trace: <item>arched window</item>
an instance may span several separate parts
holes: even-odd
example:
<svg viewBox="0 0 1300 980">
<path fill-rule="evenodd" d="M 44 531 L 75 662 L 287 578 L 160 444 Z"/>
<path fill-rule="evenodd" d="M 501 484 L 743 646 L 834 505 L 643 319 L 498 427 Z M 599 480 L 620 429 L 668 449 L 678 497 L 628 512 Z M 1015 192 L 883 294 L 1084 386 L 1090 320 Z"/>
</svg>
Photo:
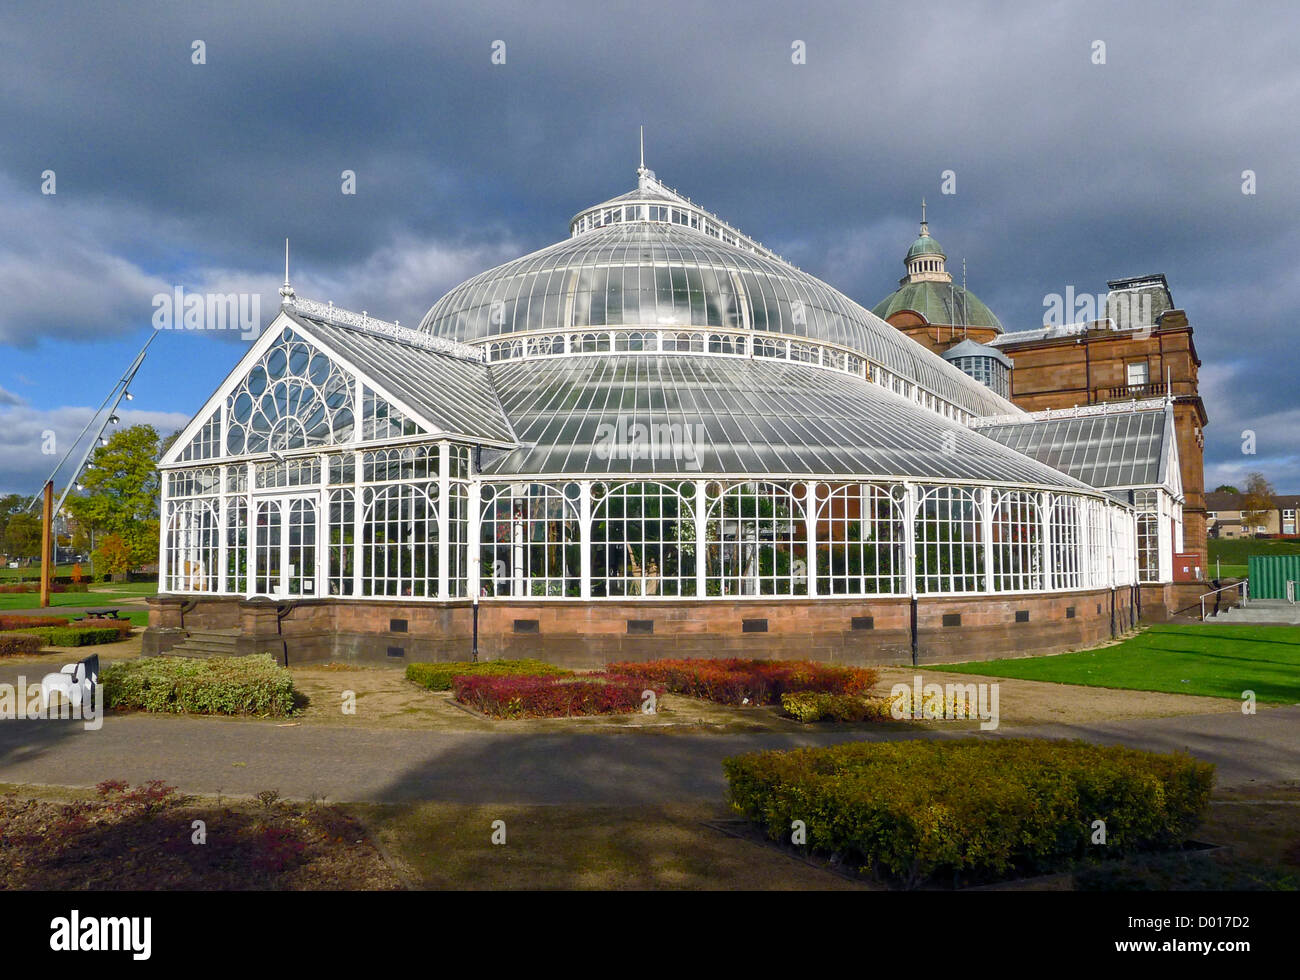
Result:
<svg viewBox="0 0 1300 980">
<path fill-rule="evenodd" d="M 329 595 L 352 595 L 354 591 L 355 496 L 351 489 L 336 489 L 328 492 L 327 533 L 327 590 Z"/>
<path fill-rule="evenodd" d="M 351 437 L 355 419 L 352 379 L 328 357 L 298 337 L 292 330 L 286 328 L 281 337 L 264 355 L 227 399 L 228 413 L 227 451 L 233 455 L 302 448 L 344 441 Z"/>
<path fill-rule="evenodd" d="M 1042 560 L 1042 522 L 1037 493 L 1023 491 L 994 490 L 992 530 L 993 586 L 995 591 L 1037 591 L 1045 588 Z"/>
<path fill-rule="evenodd" d="M 374 596 L 436 597 L 438 584 L 438 544 L 437 484 L 397 483 L 379 488 L 365 488 L 363 492 L 362 594 Z"/>
<path fill-rule="evenodd" d="M 867 484 L 851 484 L 835 487 L 825 484 L 817 484 L 817 570 L 819 595 L 878 595 L 897 594 L 905 591 L 905 529 L 904 492 L 902 487 Z"/>
<path fill-rule="evenodd" d="M 1049 562 L 1052 576 L 1052 587 L 1056 589 L 1078 589 L 1081 583 L 1081 552 L 1079 506 L 1078 498 L 1072 495 L 1054 494 L 1051 499 L 1051 509 L 1049 514 L 1050 556 Z"/>
<path fill-rule="evenodd" d="M 923 490 L 919 499 L 915 525 L 916 569 L 916 589 L 922 593 L 960 593 L 984 591 L 984 544 L 981 531 L 981 509 L 975 491 L 962 487 L 938 486 Z"/>
<path fill-rule="evenodd" d="M 804 485 L 750 482 L 724 486 L 712 483 L 706 492 L 709 499 L 705 536 L 706 544 L 706 583 L 708 595 L 738 596 L 751 595 L 806 595 L 808 591 L 807 539 L 804 503 Z"/>
<path fill-rule="evenodd" d="M 217 502 L 213 499 L 182 499 L 172 503 L 167 536 L 169 587 L 165 585 L 166 592 L 217 592 L 220 524 L 216 510 Z"/>
<path fill-rule="evenodd" d="M 480 524 L 481 591 L 487 596 L 580 596 L 581 540 L 579 517 L 579 488 L 576 482 L 557 487 L 547 484 L 486 484 L 481 487 Z"/>
<path fill-rule="evenodd" d="M 592 488 L 593 506 L 591 537 L 592 596 L 692 596 L 696 595 L 694 512 L 689 500 L 694 484 L 685 482 L 672 484 L 656 483 L 597 484 Z"/>
</svg>

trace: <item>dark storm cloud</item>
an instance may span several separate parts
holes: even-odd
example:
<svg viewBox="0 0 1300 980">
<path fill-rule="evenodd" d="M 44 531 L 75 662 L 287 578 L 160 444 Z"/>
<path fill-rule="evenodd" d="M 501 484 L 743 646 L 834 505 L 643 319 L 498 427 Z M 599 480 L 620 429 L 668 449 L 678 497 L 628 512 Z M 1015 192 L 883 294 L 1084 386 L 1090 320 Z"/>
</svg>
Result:
<svg viewBox="0 0 1300 980">
<path fill-rule="evenodd" d="M 638 123 L 646 124 L 649 162 L 662 178 L 870 307 L 895 285 L 923 196 L 954 271 L 967 258 L 970 285 L 1012 330 L 1038 325 L 1046 293 L 1104 291 L 1107 278 L 1162 271 L 1192 321 L 1207 374 L 1209 480 L 1240 465 L 1273 465 L 1275 483 L 1300 490 L 1292 361 L 1297 233 L 1296 12 L 1290 5 L 980 4 L 835 5 L 644 3 L 369 4 L 25 5 L 0 13 L 0 128 L 0 206 L 8 220 L 0 230 L 0 341 L 20 344 L 49 331 L 78 335 L 138 328 L 150 294 L 173 283 L 252 283 L 273 303 L 283 237 L 291 236 L 306 291 L 411 323 L 455 281 L 497 261 L 561 238 L 574 210 L 631 187 Z M 1260 429 L 1260 456 L 1242 459 L 1240 432 Z M 56 199 L 39 197 L 39 174 L 49 167 L 59 175 Z M 339 194 L 342 170 L 357 171 L 358 195 Z M 1259 194 L 1240 193 L 1244 169 L 1258 173 Z M 940 194 L 940 172 L 956 171 L 957 194 Z M 791 65 L 791 41 L 807 43 L 807 65 Z M 490 44 L 506 41 L 507 64 L 492 66 Z M 207 65 L 190 64 L 193 40 L 205 41 Z M 1106 42 L 1106 65 L 1090 63 L 1092 41 Z"/>
</svg>

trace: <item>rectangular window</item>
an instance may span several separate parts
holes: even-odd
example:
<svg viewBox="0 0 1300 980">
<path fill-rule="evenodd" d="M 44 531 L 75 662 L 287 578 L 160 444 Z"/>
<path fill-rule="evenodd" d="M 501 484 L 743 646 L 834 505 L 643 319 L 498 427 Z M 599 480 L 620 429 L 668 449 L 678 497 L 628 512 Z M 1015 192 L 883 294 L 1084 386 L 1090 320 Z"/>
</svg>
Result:
<svg viewBox="0 0 1300 980">
<path fill-rule="evenodd" d="M 1129 387 L 1143 386 L 1148 383 L 1148 364 L 1144 361 L 1142 362 L 1135 362 L 1127 364 L 1127 383 Z"/>
</svg>

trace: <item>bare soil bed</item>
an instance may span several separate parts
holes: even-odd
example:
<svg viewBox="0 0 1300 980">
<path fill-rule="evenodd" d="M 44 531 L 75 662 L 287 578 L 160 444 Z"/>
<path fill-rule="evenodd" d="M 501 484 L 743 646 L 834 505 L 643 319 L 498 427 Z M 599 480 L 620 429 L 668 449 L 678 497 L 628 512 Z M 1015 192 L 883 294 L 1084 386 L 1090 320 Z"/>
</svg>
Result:
<svg viewBox="0 0 1300 980">
<path fill-rule="evenodd" d="M 204 799 L 184 796 L 158 783 L 130 788 L 118 783 L 104 783 L 94 792 L 35 787 L 8 787 L 0 800 L 0 888 L 50 890 L 232 890 L 395 889 L 401 883 L 356 817 L 339 806 L 285 802 L 268 793 L 260 801 Z M 203 821 L 204 840 L 198 841 L 195 821 Z"/>
</svg>

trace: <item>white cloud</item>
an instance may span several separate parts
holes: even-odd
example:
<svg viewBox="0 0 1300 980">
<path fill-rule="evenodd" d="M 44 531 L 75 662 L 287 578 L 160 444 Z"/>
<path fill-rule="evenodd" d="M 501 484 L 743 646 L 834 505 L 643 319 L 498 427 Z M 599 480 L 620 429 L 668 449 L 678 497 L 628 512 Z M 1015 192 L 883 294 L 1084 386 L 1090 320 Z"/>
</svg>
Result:
<svg viewBox="0 0 1300 980">
<path fill-rule="evenodd" d="M 64 406 L 47 410 L 20 405 L 0 408 L 0 493 L 35 493 L 93 415 L 94 408 L 79 406 Z M 118 409 L 123 428 L 138 424 L 151 424 L 165 437 L 188 422 L 190 418 L 182 413 Z M 85 447 L 84 441 L 56 477 L 56 485 L 62 486 L 72 477 L 71 471 Z M 52 432 L 54 453 L 47 455 L 42 451 L 51 445 L 46 434 Z"/>
</svg>

